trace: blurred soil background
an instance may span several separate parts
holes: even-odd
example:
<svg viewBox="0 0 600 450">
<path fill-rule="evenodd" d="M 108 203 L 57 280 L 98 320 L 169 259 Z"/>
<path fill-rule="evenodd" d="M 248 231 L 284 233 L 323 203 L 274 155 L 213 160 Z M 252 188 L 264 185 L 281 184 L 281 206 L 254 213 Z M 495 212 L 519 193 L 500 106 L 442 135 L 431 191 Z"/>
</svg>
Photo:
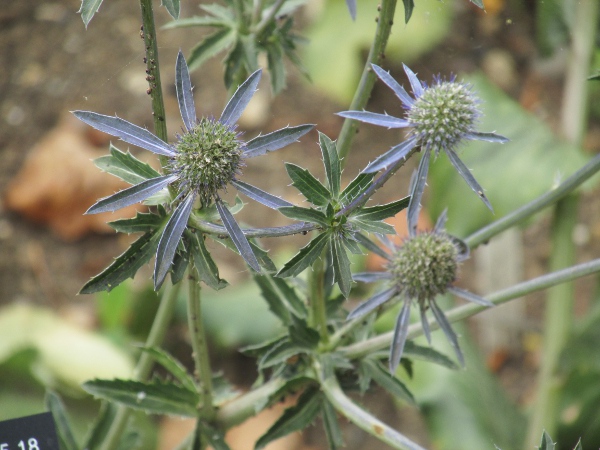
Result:
<svg viewBox="0 0 600 450">
<path fill-rule="evenodd" d="M 82 109 L 119 117 L 152 130 L 150 99 L 147 88 L 138 4 L 132 1 L 106 0 L 86 31 L 78 14 L 79 0 L 4 2 L 0 14 L 0 154 L 0 307 L 35 305 L 47 307 L 70 324 L 90 330 L 99 328 L 98 303 L 92 296 L 76 296 L 82 285 L 120 254 L 135 237 L 117 236 L 104 222 L 133 215 L 133 210 L 94 216 L 81 216 L 95 200 L 124 187 L 113 177 L 98 170 L 91 161 L 107 153 L 110 138 L 75 121 L 68 111 Z M 535 41 L 535 2 L 486 1 L 488 11 L 484 14 L 465 0 L 452 0 L 440 5 L 452 11 L 443 40 L 408 63 L 427 82 L 436 74 L 483 72 L 489 80 L 528 111 L 557 131 L 561 105 L 563 76 L 567 58 L 566 51 L 558 51 L 549 59 L 542 58 Z M 315 123 L 319 131 L 335 138 L 343 121 L 333 113 L 348 108 L 340 96 L 328 96 L 302 79 L 296 70 L 289 67 L 288 89 L 274 99 L 270 94 L 267 75 L 241 123 L 247 138 L 292 124 Z M 525 303 L 526 317 L 518 337 L 519 349 L 495 347 L 485 354 L 489 367 L 499 375 L 512 400 L 524 406 L 532 395 L 532 381 L 538 364 L 540 320 L 544 296 L 535 295 Z M 282 162 L 293 162 L 323 176 L 315 130 L 298 143 L 276 153 L 249 162 L 243 177 L 262 188 L 296 203 L 299 197 L 290 187 Z M 186 55 L 203 34 L 197 29 L 160 30 L 158 33 L 169 133 L 172 137 L 182 128 L 174 90 L 174 60 L 180 47 Z M 227 100 L 219 61 L 213 59 L 191 75 L 199 115 L 219 115 Z M 584 194 L 575 239 L 580 262 L 600 255 L 600 197 L 597 189 Z M 346 169 L 346 179 L 351 180 L 366 163 L 398 141 L 399 134 L 362 125 Z M 541 218 L 523 232 L 523 280 L 545 273 L 549 249 L 548 218 Z M 251 362 L 230 351 L 226 357 L 214 356 L 218 366 L 241 387 L 251 385 L 255 376 Z M 414 414 L 398 411 L 391 402 L 374 401 L 371 406 L 390 424 L 400 420 L 417 435 L 425 435 L 424 426 Z M 247 279 L 247 271 L 237 258 L 214 247 L 222 275 L 234 286 Z M 257 227 L 283 225 L 287 220 L 262 206 L 244 208 L 240 220 Z M 383 84 L 377 83 L 368 110 L 401 114 L 397 100 Z M 388 202 L 406 194 L 413 160 L 376 197 Z M 600 152 L 600 121 L 597 113 L 591 117 L 584 146 L 587 155 Z M 585 314 L 592 298 L 593 280 L 578 282 L 577 315 Z M 285 241 L 265 240 L 265 246 L 290 256 L 307 238 L 295 237 Z M 302 444 L 300 437 L 279 448 L 323 448 L 320 434 L 312 429 Z M 167 345 L 183 358 L 189 358 L 182 327 L 175 328 Z M 300 23 L 309 28 L 324 6 L 315 0 L 300 13 Z M 463 286 L 485 293 L 475 278 L 476 268 L 470 261 L 462 272 Z M 367 448 L 364 433 L 348 428 L 346 438 L 349 448 Z M 397 59 L 384 64 L 403 85 L 407 84 Z M 147 266 L 136 277 L 137 290 L 147 289 L 151 271 Z M 196 2 L 182 1 L 182 18 L 201 13 Z M 171 18 L 155 1 L 157 25 L 166 24 Z M 374 18 L 377 11 L 359 1 L 359 14 Z M 321 61 L 325 71 L 340 71 L 335 61 Z M 153 164 L 151 154 L 132 148 L 131 152 Z M 415 16 L 435 15 L 438 11 L 423 11 L 416 0 Z M 402 4 L 395 29 L 402 29 Z M 127 144 L 113 140 L 116 146 L 126 151 Z M 364 57 L 366 49 L 356 48 L 357 57 Z M 444 156 L 436 164 L 449 164 Z M 475 195 L 464 202 L 477 202 Z M 179 425 L 169 422 L 164 429 Z M 254 439 L 245 435 L 240 442 Z"/>
</svg>

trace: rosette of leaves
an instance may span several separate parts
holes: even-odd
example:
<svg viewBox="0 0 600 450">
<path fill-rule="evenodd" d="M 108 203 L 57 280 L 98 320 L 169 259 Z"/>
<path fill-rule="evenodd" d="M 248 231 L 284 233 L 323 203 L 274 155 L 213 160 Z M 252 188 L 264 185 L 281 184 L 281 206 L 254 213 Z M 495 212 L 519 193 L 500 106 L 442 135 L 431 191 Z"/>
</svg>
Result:
<svg viewBox="0 0 600 450">
<path fill-rule="evenodd" d="M 332 283 L 337 283 L 344 297 L 348 297 L 352 283 L 349 254 L 363 254 L 361 247 L 381 253 L 377 246 L 367 237 L 367 233 L 393 234 L 395 229 L 382 221 L 407 207 L 409 202 L 408 197 L 387 204 L 369 207 L 346 208 L 365 193 L 373 183 L 374 173 L 363 173 L 357 176 L 345 189 L 341 189 L 341 164 L 333 142 L 321 132 L 319 138 L 325 169 L 327 184 L 323 184 L 307 170 L 289 162 L 285 166 L 294 187 L 300 191 L 312 207 L 284 206 L 278 209 L 281 213 L 290 218 L 312 224 L 317 230 L 317 235 L 291 259 L 282 268 L 276 276 L 283 277 L 297 276 L 325 254 L 332 275 L 331 279 Z M 361 201 L 362 206 L 367 201 Z"/>
<path fill-rule="evenodd" d="M 199 6 L 207 14 L 169 22 L 164 28 L 198 27 L 207 27 L 214 30 L 193 47 L 188 58 L 190 70 L 197 70 L 204 62 L 222 52 L 227 52 L 224 62 L 224 82 L 228 89 L 251 73 L 257 70 L 259 66 L 258 61 L 259 55 L 264 54 L 267 58 L 272 90 L 277 95 L 286 85 L 286 73 L 284 62 L 284 56 L 307 77 L 307 73 L 296 52 L 297 44 L 304 40 L 292 32 L 293 22 L 292 13 L 306 1 L 304 0 L 264 1 L 241 0 L 237 1 L 227 0 L 223 6 L 215 3 Z"/>
</svg>

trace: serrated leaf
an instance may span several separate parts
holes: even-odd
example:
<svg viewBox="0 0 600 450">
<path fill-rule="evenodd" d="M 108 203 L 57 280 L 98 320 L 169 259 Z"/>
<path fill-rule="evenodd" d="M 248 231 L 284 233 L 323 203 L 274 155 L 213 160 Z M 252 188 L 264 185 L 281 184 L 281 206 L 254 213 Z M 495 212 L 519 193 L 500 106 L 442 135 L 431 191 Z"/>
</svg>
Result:
<svg viewBox="0 0 600 450">
<path fill-rule="evenodd" d="M 226 89 L 231 89 L 233 83 L 240 77 L 239 73 L 243 71 L 245 56 L 245 51 L 243 43 L 238 39 L 227 55 L 224 62 L 225 69 L 224 74 L 224 81 Z"/>
<path fill-rule="evenodd" d="M 79 447 L 76 442 L 70 421 L 63 403 L 58 395 L 51 391 L 47 391 L 45 399 L 45 403 L 47 408 L 52 414 L 56 427 L 57 434 L 60 441 L 62 450 L 79 450 Z"/>
<path fill-rule="evenodd" d="M 362 221 L 380 221 L 394 216 L 399 212 L 408 207 L 410 197 L 407 197 L 387 204 L 375 206 L 373 207 L 363 208 L 354 213 L 353 216 L 358 218 Z"/>
<path fill-rule="evenodd" d="M 96 379 L 83 384 L 83 389 L 96 397 L 118 403 L 134 409 L 141 410 L 151 414 L 165 414 L 189 417 L 197 417 L 197 406 L 200 399 L 197 393 L 172 383 L 164 383 L 159 381 L 149 382 L 143 382 L 128 380 L 102 380 Z"/>
<path fill-rule="evenodd" d="M 161 234 L 159 229 L 145 234 L 132 244 L 127 251 L 115 259 L 115 261 L 101 273 L 94 277 L 84 285 L 80 291 L 80 294 L 88 294 L 101 291 L 110 291 L 128 278 L 133 278 L 139 269 L 151 259 L 157 249 Z"/>
<path fill-rule="evenodd" d="M 262 155 L 268 152 L 274 151 L 284 147 L 294 142 L 314 128 L 314 125 L 310 124 L 306 124 L 294 127 L 286 127 L 265 135 L 260 135 L 246 143 L 246 146 L 244 152 L 244 156 L 248 158 Z"/>
<path fill-rule="evenodd" d="M 79 11 L 78 11 L 81 15 L 83 21 L 86 28 L 91 20 L 95 14 L 99 9 L 101 5 L 103 0 L 82 0 L 82 3 Z"/>
<path fill-rule="evenodd" d="M 177 20 L 179 18 L 180 12 L 180 0 L 161 0 L 161 4 L 165 7 L 173 19 Z"/>
<path fill-rule="evenodd" d="M 411 357 L 434 363 L 452 370 L 457 370 L 461 367 L 448 357 L 431 347 L 426 347 L 420 346 L 409 340 L 405 343 L 404 354 Z"/>
<path fill-rule="evenodd" d="M 276 278 L 270 275 L 255 276 L 255 281 L 260 288 L 263 296 L 269 305 L 270 310 L 285 324 L 288 325 L 291 323 L 290 311 L 299 317 L 306 317 L 307 313 L 305 306 L 297 296 L 293 289 L 281 278 Z"/>
<path fill-rule="evenodd" d="M 397 378 L 389 373 L 387 369 L 380 363 L 371 359 L 367 358 L 361 361 L 361 363 L 364 367 L 366 371 L 373 380 L 375 382 L 393 396 L 393 397 L 402 399 L 413 405 L 417 404 L 412 394 L 404 384 Z"/>
<path fill-rule="evenodd" d="M 147 232 L 155 230 L 163 225 L 164 220 L 165 219 L 156 214 L 150 213 L 144 213 L 138 212 L 134 218 L 116 220 L 108 223 L 115 231 L 128 234 L 140 232 Z"/>
<path fill-rule="evenodd" d="M 279 336 L 260 343 L 243 347 L 239 349 L 239 352 L 249 357 L 257 358 L 262 355 L 269 351 L 273 348 L 281 344 L 282 342 L 287 341 L 287 336 Z"/>
<path fill-rule="evenodd" d="M 342 434 L 337 416 L 335 410 L 328 400 L 324 399 L 322 403 L 322 410 L 321 408 L 323 423 L 327 438 L 329 449 L 334 450 L 345 445 L 344 444 Z"/>
<path fill-rule="evenodd" d="M 395 234 L 395 229 L 387 223 L 378 221 L 365 221 L 354 218 L 350 219 L 351 223 L 363 231 L 368 233 L 389 234 Z"/>
<path fill-rule="evenodd" d="M 306 222 L 315 223 L 320 225 L 324 227 L 328 227 L 328 221 L 326 216 L 322 212 L 315 209 L 310 208 L 306 208 L 295 206 L 284 206 L 286 207 L 281 207 L 277 210 L 287 217 L 297 220 Z"/>
<path fill-rule="evenodd" d="M 293 357 L 299 354 L 306 353 L 306 347 L 285 340 L 270 348 L 260 359 L 258 363 L 259 369 L 262 370 L 284 363 Z"/>
<path fill-rule="evenodd" d="M 364 255 L 364 253 L 361 249 L 358 242 L 354 239 L 353 234 L 349 233 L 346 233 L 342 235 L 342 241 L 344 245 L 345 248 L 353 254 L 356 255 Z"/>
<path fill-rule="evenodd" d="M 180 112 L 184 123 L 189 133 L 196 125 L 196 116 L 195 103 L 193 97 L 191 81 L 187 64 L 182 52 L 181 49 L 178 53 L 176 63 L 176 91 Z M 176 0 L 178 5 L 180 0 Z"/>
<path fill-rule="evenodd" d="M 162 366 L 181 383 L 183 387 L 190 391 L 195 392 L 197 389 L 193 377 L 188 373 L 186 368 L 176 359 L 170 354 L 164 350 L 157 347 L 142 347 L 142 351 L 149 354 L 156 362 Z"/>
<path fill-rule="evenodd" d="M 280 93 L 286 86 L 286 73 L 283 58 L 284 53 L 280 43 L 276 41 L 266 47 L 268 65 L 271 82 L 271 87 L 274 94 Z"/>
<path fill-rule="evenodd" d="M 555 448 L 555 444 L 552 440 L 548 434 L 544 429 L 542 436 L 539 448 L 539 450 L 554 450 Z"/>
<path fill-rule="evenodd" d="M 284 206 L 293 206 L 292 204 L 278 197 L 268 193 L 258 188 L 247 183 L 235 180 L 232 180 L 231 183 L 240 192 L 246 195 L 252 199 L 268 207 L 276 210 Z"/>
<path fill-rule="evenodd" d="M 110 155 L 103 156 L 94 160 L 95 165 L 103 171 L 111 174 L 133 185 L 137 184 L 143 181 L 161 176 L 161 174 L 145 163 L 136 158 L 129 152 L 122 152 L 111 143 L 109 149 Z"/>
<path fill-rule="evenodd" d="M 285 410 L 283 414 L 263 436 L 256 442 L 255 450 L 259 450 L 265 447 L 269 443 L 286 435 L 303 429 L 310 425 L 316 417 L 320 409 L 321 401 L 321 397 L 319 389 L 314 386 L 305 390 L 302 395 L 298 398 L 296 405 Z"/>
<path fill-rule="evenodd" d="M 389 259 L 389 255 L 380 247 L 373 242 L 366 236 L 360 233 L 355 233 L 354 236 L 365 249 L 376 254 L 381 257 L 387 260 Z"/>
<path fill-rule="evenodd" d="M 341 166 L 335 143 L 327 136 L 319 131 L 319 142 L 322 154 L 329 189 L 333 198 L 338 198 L 340 190 L 341 170 Z"/>
<path fill-rule="evenodd" d="M 286 170 L 292 181 L 292 185 L 302 193 L 309 202 L 317 206 L 326 206 L 331 199 L 331 194 L 309 171 L 291 163 L 285 163 Z"/>
<path fill-rule="evenodd" d="M 227 207 L 220 200 L 216 202 L 216 206 L 222 221 L 229 234 L 229 236 L 240 254 L 244 260 L 251 268 L 260 273 L 261 269 L 258 261 L 248 241 L 239 225 Z"/>
<path fill-rule="evenodd" d="M 204 237 L 198 232 L 194 233 L 189 233 L 188 236 L 191 241 L 191 253 L 199 279 L 215 290 L 219 290 L 225 288 L 229 283 L 225 280 L 220 278 L 218 267 L 206 247 L 204 241 Z"/>
<path fill-rule="evenodd" d="M 314 348 L 318 345 L 320 338 L 318 331 L 308 325 L 307 321 L 292 315 L 292 324 L 289 328 L 289 335 L 291 342 L 306 349 L 310 349 Z"/>
<path fill-rule="evenodd" d="M 340 198 L 340 202 L 344 205 L 348 204 L 358 197 L 371 185 L 375 175 L 374 173 L 361 173 L 351 181 L 351 182 L 342 192 Z"/>
<path fill-rule="evenodd" d="M 188 253 L 184 250 L 180 250 L 175 253 L 170 271 L 171 279 L 171 284 L 175 285 L 180 282 L 183 278 L 186 272 L 187 268 L 189 264 L 189 257 Z M 182 245 L 180 242 L 180 248 Z"/>
<path fill-rule="evenodd" d="M 340 236 L 334 234 L 329 241 L 329 247 L 331 252 L 334 271 L 334 275 L 335 281 L 338 285 L 343 295 L 347 298 L 350 292 L 352 284 L 352 276 L 350 268 L 350 261 L 346 253 Z"/>
<path fill-rule="evenodd" d="M 320 256 L 328 241 L 327 239 L 328 235 L 327 233 L 321 233 L 312 240 L 304 247 L 291 259 L 284 265 L 277 275 L 279 277 L 284 277 L 297 276 L 307 268 L 313 264 L 316 259 Z"/>
<path fill-rule="evenodd" d="M 260 68 L 250 75 L 236 90 L 228 102 L 223 111 L 219 120 L 219 121 L 225 125 L 233 126 L 237 122 L 256 91 L 262 75 L 262 71 Z"/>
<path fill-rule="evenodd" d="M 193 71 L 197 69 L 208 59 L 214 56 L 232 45 L 235 41 L 236 35 L 235 31 L 230 28 L 223 28 L 218 30 L 204 39 L 192 49 L 190 55 L 187 59 L 188 66 L 190 71 Z"/>
</svg>

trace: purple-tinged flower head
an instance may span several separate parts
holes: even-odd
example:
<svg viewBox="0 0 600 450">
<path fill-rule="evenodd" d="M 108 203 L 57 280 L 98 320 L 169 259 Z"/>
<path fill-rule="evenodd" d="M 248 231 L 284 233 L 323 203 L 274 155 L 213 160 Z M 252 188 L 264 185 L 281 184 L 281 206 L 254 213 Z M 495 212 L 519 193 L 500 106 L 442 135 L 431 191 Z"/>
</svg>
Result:
<svg viewBox="0 0 600 450">
<path fill-rule="evenodd" d="M 421 232 L 410 231 L 408 236 L 399 247 L 386 237 L 381 238 L 387 249 L 385 272 L 358 273 L 353 278 L 357 281 L 372 282 L 382 280 L 386 282 L 386 288 L 365 301 L 349 314 L 348 319 L 360 317 L 375 310 L 386 302 L 401 299 L 403 304 L 395 325 L 389 359 L 390 371 L 394 374 L 399 364 L 408 334 L 410 319 L 410 310 L 413 303 L 418 304 L 422 327 L 427 340 L 431 343 L 429 323 L 425 313 L 430 309 L 434 317 L 453 347 L 460 363 L 464 366 L 464 359 L 456 336 L 444 314 L 435 301 L 436 296 L 451 293 L 469 301 L 486 306 L 494 306 L 489 301 L 453 285 L 457 279 L 459 266 L 469 255 L 468 246 L 458 238 L 448 235 L 444 230 L 446 211 L 438 220 L 433 230 Z M 409 230 L 415 230 L 415 224 L 409 222 Z"/>
<path fill-rule="evenodd" d="M 469 140 L 481 140 L 498 143 L 505 143 L 509 139 L 493 133 L 476 132 L 475 127 L 481 114 L 478 108 L 479 100 L 471 90 L 470 85 L 456 81 L 455 77 L 444 81 L 439 75 L 429 87 L 419 79 L 405 64 L 404 69 L 412 89 L 413 97 L 387 72 L 373 63 L 372 68 L 376 74 L 394 93 L 401 102 L 405 110 L 404 118 L 364 111 L 348 111 L 337 114 L 343 117 L 389 128 L 408 128 L 409 132 L 406 140 L 378 157 L 365 168 L 363 172 L 372 173 L 400 163 L 416 150 L 421 150 L 423 154 L 417 172 L 416 182 L 412 185 L 410 204 L 408 210 L 409 222 L 416 223 L 415 219 L 418 214 L 421 198 L 425 187 L 431 153 L 438 155 L 440 151 L 444 151 L 457 171 L 488 207 L 492 211 L 491 205 L 484 193 L 482 188 L 455 152 L 461 144 Z"/>
<path fill-rule="evenodd" d="M 143 201 L 170 185 L 178 194 L 172 202 L 173 213 L 164 227 L 157 250 L 154 274 L 155 289 L 160 287 L 171 267 L 179 242 L 194 208 L 195 199 L 199 198 L 202 207 L 215 205 L 224 226 L 237 249 L 248 265 L 257 272 L 261 270 L 257 258 L 239 225 L 220 197 L 220 192 L 230 185 L 254 200 L 274 209 L 292 204 L 237 179 L 246 159 L 261 155 L 287 146 L 311 130 L 314 125 L 305 125 L 284 128 L 268 134 L 259 136 L 247 142 L 242 142 L 237 131 L 237 122 L 256 90 L 261 76 L 260 70 L 253 73 L 236 91 L 225 107 L 219 119 L 210 117 L 197 120 L 188 67 L 183 54 L 179 52 L 176 64 L 176 87 L 179 106 L 185 129 L 175 145 L 168 144 L 147 130 L 122 119 L 85 111 L 75 111 L 74 115 L 90 126 L 159 155 L 167 157 L 166 174 L 159 176 L 150 176 L 142 182 L 99 201 L 87 210 L 88 214 L 112 211 Z"/>
</svg>

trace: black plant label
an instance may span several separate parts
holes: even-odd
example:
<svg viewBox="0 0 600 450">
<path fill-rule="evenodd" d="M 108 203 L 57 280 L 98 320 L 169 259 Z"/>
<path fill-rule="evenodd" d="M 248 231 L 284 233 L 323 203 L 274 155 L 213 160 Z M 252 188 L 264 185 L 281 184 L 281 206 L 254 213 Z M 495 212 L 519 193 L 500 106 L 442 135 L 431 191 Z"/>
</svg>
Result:
<svg viewBox="0 0 600 450">
<path fill-rule="evenodd" d="M 55 424 L 51 412 L 39 414 L 0 422 L 0 450 L 59 450 L 59 446 L 57 437 Z"/>
</svg>

